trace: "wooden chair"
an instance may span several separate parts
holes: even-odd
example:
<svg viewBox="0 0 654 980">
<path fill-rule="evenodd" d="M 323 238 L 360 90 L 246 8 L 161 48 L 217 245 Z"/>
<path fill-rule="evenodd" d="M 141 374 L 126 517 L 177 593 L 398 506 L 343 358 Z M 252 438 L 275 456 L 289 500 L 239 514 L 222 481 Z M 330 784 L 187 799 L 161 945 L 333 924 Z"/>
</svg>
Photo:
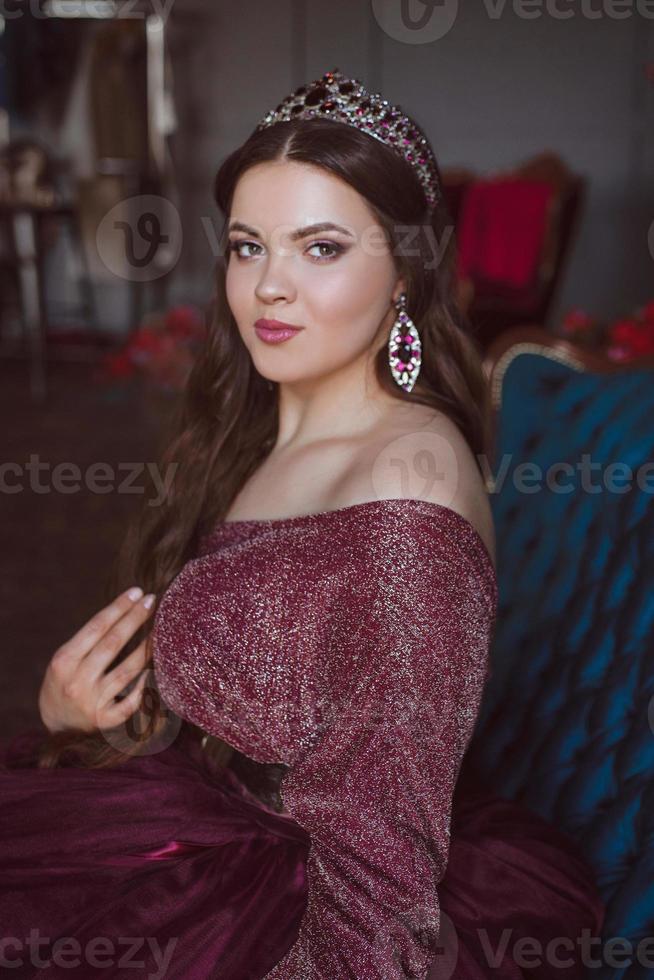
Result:
<svg viewBox="0 0 654 980">
<path fill-rule="evenodd" d="M 528 160 L 513 170 L 498 172 L 492 176 L 499 179 L 512 178 L 550 183 L 554 187 L 547 218 L 547 226 L 535 284 L 525 289 L 517 289 L 502 283 L 461 278 L 458 282 L 458 302 L 483 350 L 487 350 L 489 346 L 498 335 L 508 328 L 528 323 L 545 327 L 570 251 L 585 199 L 586 180 L 583 176 L 573 173 L 555 153 L 542 153 Z M 443 171 L 444 193 L 455 228 L 459 228 L 467 191 L 476 177 L 472 172 L 458 169 Z"/>
</svg>

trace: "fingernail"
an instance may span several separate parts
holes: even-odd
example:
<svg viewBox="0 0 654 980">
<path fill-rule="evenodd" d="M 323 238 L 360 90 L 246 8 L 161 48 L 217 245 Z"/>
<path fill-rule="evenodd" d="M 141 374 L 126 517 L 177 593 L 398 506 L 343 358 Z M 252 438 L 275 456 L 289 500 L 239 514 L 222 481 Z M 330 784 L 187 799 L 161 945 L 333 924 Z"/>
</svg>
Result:
<svg viewBox="0 0 654 980">
<path fill-rule="evenodd" d="M 143 594 L 143 589 L 137 586 L 130 588 L 127 594 L 131 601 L 137 601 Z"/>
<path fill-rule="evenodd" d="M 143 603 L 144 607 L 149 609 L 153 605 L 155 598 L 155 594 L 149 594 L 144 598 Z"/>
</svg>

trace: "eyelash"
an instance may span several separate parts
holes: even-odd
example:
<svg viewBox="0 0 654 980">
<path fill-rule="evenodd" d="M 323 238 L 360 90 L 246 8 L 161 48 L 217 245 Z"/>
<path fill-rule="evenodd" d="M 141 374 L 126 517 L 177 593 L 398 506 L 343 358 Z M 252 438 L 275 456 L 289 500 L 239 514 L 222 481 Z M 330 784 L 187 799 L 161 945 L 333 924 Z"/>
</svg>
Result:
<svg viewBox="0 0 654 980">
<path fill-rule="evenodd" d="M 345 251 L 345 247 L 335 242 L 323 240 L 312 243 L 308 248 L 313 248 L 317 246 L 326 246 L 334 250 L 334 254 L 327 256 L 312 256 L 313 261 L 320 263 L 325 263 L 333 261 L 341 254 Z M 230 240 L 228 244 L 228 252 L 234 252 L 240 261 L 247 261 L 256 256 L 244 256 L 240 254 L 239 248 L 244 245 L 260 247 L 259 243 L 246 240 Z"/>
</svg>

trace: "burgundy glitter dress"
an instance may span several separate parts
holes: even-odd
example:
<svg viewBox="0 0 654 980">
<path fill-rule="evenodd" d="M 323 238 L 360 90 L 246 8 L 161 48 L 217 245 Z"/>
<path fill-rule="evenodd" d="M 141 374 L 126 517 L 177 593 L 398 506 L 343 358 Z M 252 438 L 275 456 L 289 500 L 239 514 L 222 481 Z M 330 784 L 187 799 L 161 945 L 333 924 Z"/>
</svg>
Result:
<svg viewBox="0 0 654 980">
<path fill-rule="evenodd" d="M 16 941 L 0 948 L 16 977 L 163 977 L 178 980 L 380 980 L 387 977 L 465 980 L 584 977 L 575 940 L 585 927 L 598 936 L 605 913 L 591 872 L 565 834 L 517 804 L 457 782 L 459 767 L 475 723 L 485 680 L 497 601 L 496 577 L 488 551 L 473 524 L 448 507 L 418 500 L 375 500 L 332 511 L 277 520 L 244 520 L 217 524 L 170 585 L 153 622 L 156 678 L 165 703 L 186 722 L 172 745 L 109 770 L 39 769 L 27 764 L 31 733 L 13 739 L 0 772 L 0 935 Z M 196 735 L 198 730 L 220 737 L 236 749 L 234 767 L 213 773 Z M 30 928 L 49 938 L 39 968 L 25 951 Z M 77 943 L 78 959 L 51 955 L 55 939 Z M 569 944 L 557 947 L 558 967 L 546 963 L 545 946 L 555 936 Z M 86 950 L 102 936 L 106 944 L 92 963 Z"/>
</svg>

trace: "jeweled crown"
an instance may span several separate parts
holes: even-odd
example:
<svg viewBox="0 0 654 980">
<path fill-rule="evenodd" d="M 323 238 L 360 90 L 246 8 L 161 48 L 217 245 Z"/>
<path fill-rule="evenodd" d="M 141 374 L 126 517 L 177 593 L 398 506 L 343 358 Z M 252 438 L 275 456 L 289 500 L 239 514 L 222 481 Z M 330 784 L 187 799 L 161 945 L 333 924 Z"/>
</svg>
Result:
<svg viewBox="0 0 654 980">
<path fill-rule="evenodd" d="M 358 79 L 345 76 L 335 67 L 320 78 L 297 89 L 285 98 L 274 110 L 270 110 L 255 127 L 255 132 L 281 121 L 317 117 L 328 118 L 357 128 L 393 149 L 414 168 L 422 185 L 430 210 L 434 207 L 441 195 L 437 164 L 428 139 L 417 123 L 405 114 L 399 105 L 392 105 L 378 93 L 369 93 Z"/>
</svg>

